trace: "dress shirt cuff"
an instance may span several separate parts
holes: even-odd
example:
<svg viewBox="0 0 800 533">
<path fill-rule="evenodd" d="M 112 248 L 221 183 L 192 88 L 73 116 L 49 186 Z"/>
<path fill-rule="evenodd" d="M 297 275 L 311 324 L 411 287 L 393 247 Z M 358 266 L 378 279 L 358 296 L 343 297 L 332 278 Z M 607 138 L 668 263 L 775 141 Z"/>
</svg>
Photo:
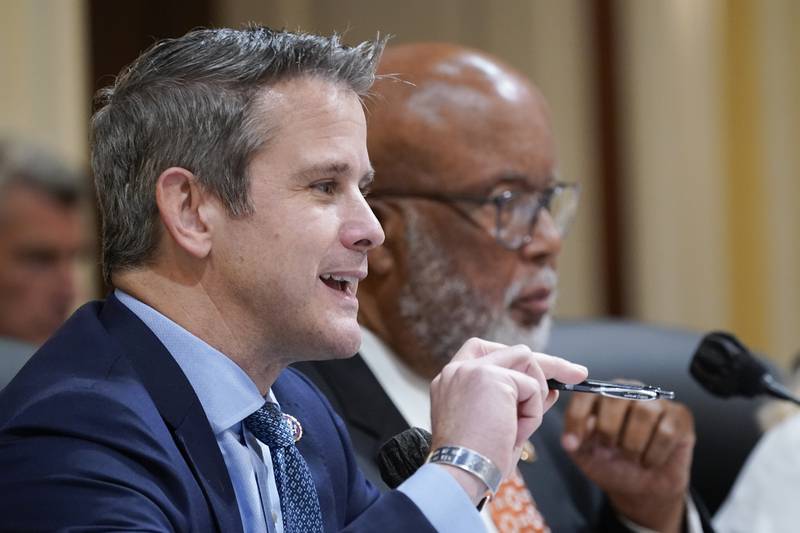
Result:
<svg viewBox="0 0 800 533">
<path fill-rule="evenodd" d="M 686 500 L 686 533 L 703 533 L 703 527 L 699 512 L 690 495 L 687 495 Z M 620 515 L 618 515 L 619 520 L 629 529 L 635 533 L 658 533 L 657 531 L 641 526 Z"/>
<path fill-rule="evenodd" d="M 472 532 L 485 532 L 485 527 L 479 513 L 459 483 L 440 465 L 428 463 L 419 468 L 416 472 L 397 488 L 411 499 L 437 531 L 445 533 Z"/>
</svg>

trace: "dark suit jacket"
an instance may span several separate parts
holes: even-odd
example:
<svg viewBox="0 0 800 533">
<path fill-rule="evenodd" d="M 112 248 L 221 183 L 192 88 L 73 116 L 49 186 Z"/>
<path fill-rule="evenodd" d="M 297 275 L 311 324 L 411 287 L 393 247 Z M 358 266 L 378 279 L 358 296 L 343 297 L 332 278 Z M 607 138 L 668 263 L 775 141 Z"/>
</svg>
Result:
<svg viewBox="0 0 800 533">
<path fill-rule="evenodd" d="M 619 521 L 601 491 L 581 473 L 560 446 L 562 423 L 558 413 L 554 410 L 545 415 L 543 422 L 532 438 L 537 457 L 533 463 L 521 462 L 519 466 L 528 487 L 548 525 L 553 532 L 616 531 L 629 531 Z M 347 424 L 358 459 L 367 477 L 382 489 L 387 489 L 380 479 L 375 457 L 382 444 L 391 437 L 407 428 L 407 424 L 361 357 L 357 356 L 347 360 L 301 363 L 294 366 L 309 377 L 328 398 Z M 705 531 L 710 531 L 706 516 L 703 516 Z"/>
<path fill-rule="evenodd" d="M 108 530 L 226 532 L 243 530 L 231 481 L 212 430 L 193 389 L 177 364 L 150 330 L 113 296 L 105 303 L 91 303 L 81 308 L 31 360 L 0 395 L 0 527 L 2 531 Z M 346 529 L 352 531 L 434 531 L 420 511 L 406 496 L 397 491 L 381 495 L 359 473 L 344 426 L 318 391 L 300 374 L 287 369 L 272 387 L 284 410 L 302 422 L 305 434 L 298 445 L 309 465 L 318 492 L 326 531 Z"/>
</svg>

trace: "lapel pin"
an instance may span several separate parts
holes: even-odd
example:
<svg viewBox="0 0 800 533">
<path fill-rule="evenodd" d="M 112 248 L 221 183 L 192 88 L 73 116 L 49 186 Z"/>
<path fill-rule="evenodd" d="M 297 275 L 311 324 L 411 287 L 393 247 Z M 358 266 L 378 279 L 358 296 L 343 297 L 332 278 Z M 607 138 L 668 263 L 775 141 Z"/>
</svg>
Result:
<svg viewBox="0 0 800 533">
<path fill-rule="evenodd" d="M 292 431 L 294 442 L 297 443 L 301 438 L 303 434 L 302 426 L 298 420 L 293 416 L 286 413 L 282 413 L 282 414 Z"/>
<path fill-rule="evenodd" d="M 536 452 L 534 446 L 530 441 L 526 441 L 523 445 L 522 454 L 521 452 L 520 460 L 527 463 L 533 463 L 536 459 Z"/>
</svg>

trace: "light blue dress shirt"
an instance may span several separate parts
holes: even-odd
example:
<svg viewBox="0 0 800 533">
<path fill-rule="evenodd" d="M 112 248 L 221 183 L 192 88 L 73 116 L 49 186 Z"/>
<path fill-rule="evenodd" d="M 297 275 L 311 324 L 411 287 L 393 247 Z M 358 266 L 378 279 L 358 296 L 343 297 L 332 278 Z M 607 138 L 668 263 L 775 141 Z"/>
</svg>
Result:
<svg viewBox="0 0 800 533">
<path fill-rule="evenodd" d="M 179 365 L 196 393 L 210 423 L 231 478 L 244 527 L 246 533 L 283 533 L 279 500 L 268 447 L 256 439 L 241 423 L 244 419 L 261 407 L 264 401 L 256 385 L 240 367 L 226 356 L 151 307 L 120 290 L 115 290 L 115 296 L 150 328 Z M 436 529 L 441 532 L 481 532 L 485 530 L 479 514 L 457 482 L 438 465 L 426 464 L 398 488 L 412 500 Z M 270 391 L 268 395 L 271 400 L 276 400 Z"/>
</svg>

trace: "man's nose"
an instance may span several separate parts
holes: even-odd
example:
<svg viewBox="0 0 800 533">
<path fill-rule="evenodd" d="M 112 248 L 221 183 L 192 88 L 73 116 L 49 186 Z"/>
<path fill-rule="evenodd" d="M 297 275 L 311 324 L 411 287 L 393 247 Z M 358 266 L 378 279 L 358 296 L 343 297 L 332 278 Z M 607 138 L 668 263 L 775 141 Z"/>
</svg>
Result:
<svg viewBox="0 0 800 533">
<path fill-rule="evenodd" d="M 542 264 L 549 263 L 554 267 L 558 255 L 561 251 L 563 238 L 552 217 L 547 209 L 542 209 L 539 213 L 531 233 L 530 240 L 519 250 L 526 260 Z"/>
<path fill-rule="evenodd" d="M 348 209 L 349 213 L 341 232 L 341 237 L 342 243 L 345 247 L 363 252 L 366 252 L 382 244 L 385 237 L 383 230 L 377 218 L 368 204 L 365 198 L 359 194 Z"/>
</svg>

